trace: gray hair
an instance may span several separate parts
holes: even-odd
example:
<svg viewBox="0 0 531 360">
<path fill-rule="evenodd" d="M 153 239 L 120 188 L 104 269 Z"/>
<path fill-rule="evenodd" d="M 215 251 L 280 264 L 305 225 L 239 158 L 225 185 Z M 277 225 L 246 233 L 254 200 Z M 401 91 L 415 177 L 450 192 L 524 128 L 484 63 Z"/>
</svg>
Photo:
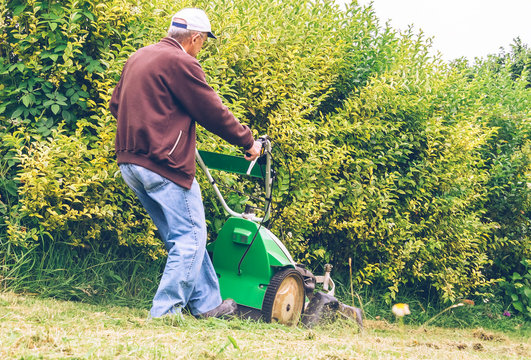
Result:
<svg viewBox="0 0 531 360">
<path fill-rule="evenodd" d="M 170 25 L 167 36 L 172 38 L 180 43 L 192 37 L 196 34 L 200 33 L 202 32 L 191 30 L 185 29 Z"/>
</svg>

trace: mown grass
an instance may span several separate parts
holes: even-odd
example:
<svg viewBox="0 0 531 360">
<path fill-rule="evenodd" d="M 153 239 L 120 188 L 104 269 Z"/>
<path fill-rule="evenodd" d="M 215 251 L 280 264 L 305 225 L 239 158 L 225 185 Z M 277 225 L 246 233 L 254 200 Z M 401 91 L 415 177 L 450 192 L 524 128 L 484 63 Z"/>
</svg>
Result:
<svg viewBox="0 0 531 360">
<path fill-rule="evenodd" d="M 0 293 L 0 358 L 5 359 L 172 359 L 528 359 L 531 352 L 528 331 L 503 332 L 478 328 L 443 328 L 430 326 L 424 327 L 409 325 L 402 327 L 387 320 L 366 320 L 365 331 L 360 331 L 355 323 L 345 320 L 339 320 L 335 323 L 311 329 L 299 327 L 291 328 L 279 325 L 236 319 L 228 321 L 215 319 L 199 320 L 186 315 L 181 319 L 173 317 L 149 320 L 147 309 L 90 304 L 19 295 L 9 292 Z"/>
</svg>

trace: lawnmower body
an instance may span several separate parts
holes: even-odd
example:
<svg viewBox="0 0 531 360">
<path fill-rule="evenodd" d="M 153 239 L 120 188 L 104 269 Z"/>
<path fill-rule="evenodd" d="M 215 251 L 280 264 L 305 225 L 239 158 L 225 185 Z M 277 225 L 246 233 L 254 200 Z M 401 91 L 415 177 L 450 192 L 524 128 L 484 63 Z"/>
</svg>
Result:
<svg viewBox="0 0 531 360">
<path fill-rule="evenodd" d="M 212 186 L 223 207 L 231 216 L 223 226 L 215 241 L 206 247 L 211 257 L 219 280 L 222 299 L 233 298 L 238 305 L 240 314 L 254 318 L 258 317 L 268 321 L 275 321 L 290 325 L 297 324 L 304 309 L 305 299 L 304 278 L 296 268 L 296 265 L 283 243 L 263 225 L 269 218 L 270 213 L 272 180 L 271 159 L 271 144 L 266 137 L 261 139 L 263 146 L 263 155 L 257 161 L 249 162 L 240 156 L 233 156 L 203 151 L 196 151 L 196 159 Z M 263 179 L 265 202 L 261 217 L 256 216 L 251 210 L 240 213 L 235 212 L 226 203 L 209 169 L 218 170 Z"/>
<path fill-rule="evenodd" d="M 262 310 L 265 294 L 271 279 L 279 269 L 295 267 L 293 260 L 284 246 L 276 236 L 266 228 L 250 220 L 236 217 L 230 217 L 222 228 L 214 242 L 209 245 L 207 249 L 212 256 L 213 265 L 218 276 L 222 298 L 232 298 L 240 305 Z"/>
</svg>

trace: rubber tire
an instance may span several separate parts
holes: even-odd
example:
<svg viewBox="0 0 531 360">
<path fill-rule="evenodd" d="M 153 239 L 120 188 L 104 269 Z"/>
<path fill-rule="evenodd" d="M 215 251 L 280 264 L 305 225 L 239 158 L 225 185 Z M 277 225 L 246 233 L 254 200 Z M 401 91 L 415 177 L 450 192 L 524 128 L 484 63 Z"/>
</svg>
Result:
<svg viewBox="0 0 531 360">
<path fill-rule="evenodd" d="M 263 319 L 267 322 L 277 322 L 285 325 L 292 326 L 297 325 L 301 318 L 304 309 L 305 299 L 305 295 L 304 282 L 300 272 L 293 268 L 287 268 L 277 272 L 271 279 L 266 291 L 263 302 L 262 309 Z"/>
</svg>

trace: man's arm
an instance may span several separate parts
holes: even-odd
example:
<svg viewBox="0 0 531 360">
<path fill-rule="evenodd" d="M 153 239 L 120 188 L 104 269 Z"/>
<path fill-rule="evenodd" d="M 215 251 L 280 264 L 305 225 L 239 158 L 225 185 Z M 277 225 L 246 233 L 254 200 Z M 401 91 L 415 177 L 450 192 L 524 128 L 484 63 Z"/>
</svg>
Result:
<svg viewBox="0 0 531 360">
<path fill-rule="evenodd" d="M 248 127 L 240 123 L 223 103 L 218 94 L 207 84 L 204 72 L 197 60 L 187 56 L 183 56 L 181 61 L 176 61 L 172 63 L 172 69 L 173 81 L 168 83 L 170 90 L 192 119 L 209 131 L 219 136 L 231 144 L 242 147 L 251 154 L 251 157 L 255 157 L 258 151 L 251 132 Z"/>
<path fill-rule="evenodd" d="M 121 77 L 118 83 L 114 89 L 113 92 L 109 105 L 110 110 L 112 115 L 117 119 L 118 117 L 118 109 L 120 93 L 121 91 L 122 79 Z"/>
</svg>

